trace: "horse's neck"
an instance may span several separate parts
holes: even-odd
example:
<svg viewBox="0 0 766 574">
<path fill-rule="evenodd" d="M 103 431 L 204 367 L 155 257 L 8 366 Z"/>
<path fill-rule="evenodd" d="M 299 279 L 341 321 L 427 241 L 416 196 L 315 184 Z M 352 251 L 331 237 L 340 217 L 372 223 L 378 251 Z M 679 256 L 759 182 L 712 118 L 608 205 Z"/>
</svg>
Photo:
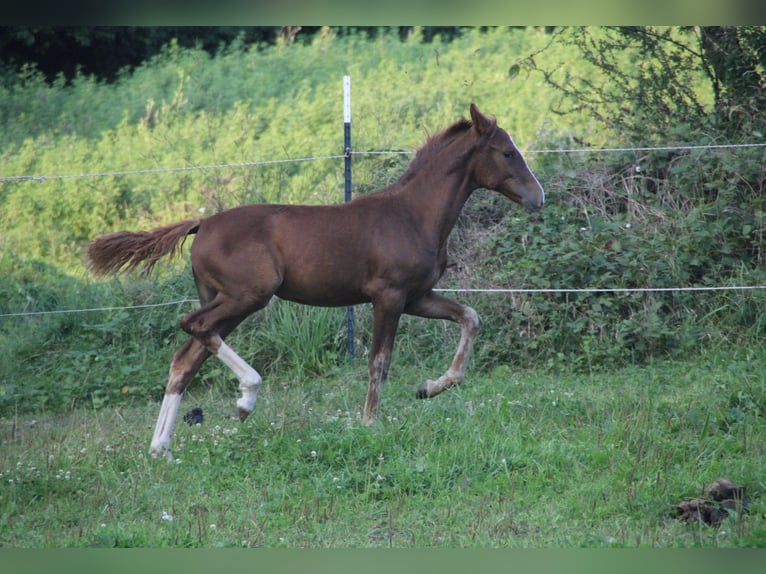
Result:
<svg viewBox="0 0 766 574">
<path fill-rule="evenodd" d="M 445 244 L 448 236 L 454 226 L 465 203 L 473 190 L 464 174 L 461 170 L 454 170 L 438 177 L 423 175 L 415 176 L 402 190 L 402 198 L 410 207 L 422 223 L 424 232 L 441 247 Z"/>
</svg>

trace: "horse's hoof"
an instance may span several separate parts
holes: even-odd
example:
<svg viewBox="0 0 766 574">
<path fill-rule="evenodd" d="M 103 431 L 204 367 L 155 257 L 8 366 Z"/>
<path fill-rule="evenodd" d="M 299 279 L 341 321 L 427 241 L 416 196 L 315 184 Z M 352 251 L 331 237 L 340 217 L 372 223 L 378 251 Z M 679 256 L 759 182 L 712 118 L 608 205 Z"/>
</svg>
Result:
<svg viewBox="0 0 766 574">
<path fill-rule="evenodd" d="M 165 458 L 169 462 L 173 462 L 174 460 L 173 456 L 169 448 L 162 446 L 152 446 L 150 449 L 150 454 L 153 459 Z"/>
<path fill-rule="evenodd" d="M 430 398 L 430 396 L 428 392 L 427 383 L 424 383 L 417 389 L 416 394 L 416 398 L 419 399 L 425 399 Z"/>
<path fill-rule="evenodd" d="M 244 422 L 248 417 L 249 416 L 251 411 L 248 411 L 244 409 L 238 407 L 237 411 L 240 422 Z"/>
</svg>

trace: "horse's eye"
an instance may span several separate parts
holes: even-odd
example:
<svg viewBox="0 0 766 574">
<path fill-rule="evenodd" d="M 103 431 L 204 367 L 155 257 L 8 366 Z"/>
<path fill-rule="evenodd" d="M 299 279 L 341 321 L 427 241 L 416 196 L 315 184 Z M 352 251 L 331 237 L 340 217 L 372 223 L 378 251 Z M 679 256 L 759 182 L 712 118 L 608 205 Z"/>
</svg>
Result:
<svg viewBox="0 0 766 574">
<path fill-rule="evenodd" d="M 513 156 L 513 152 L 511 151 L 505 151 L 504 150 L 503 155 L 506 159 L 511 159 Z"/>
</svg>

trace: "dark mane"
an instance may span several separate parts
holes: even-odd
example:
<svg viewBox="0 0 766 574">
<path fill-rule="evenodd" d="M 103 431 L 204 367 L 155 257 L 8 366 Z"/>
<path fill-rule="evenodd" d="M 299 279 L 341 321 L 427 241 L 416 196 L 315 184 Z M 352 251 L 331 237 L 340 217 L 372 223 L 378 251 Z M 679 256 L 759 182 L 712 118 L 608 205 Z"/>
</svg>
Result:
<svg viewBox="0 0 766 574">
<path fill-rule="evenodd" d="M 414 158 L 403 175 L 399 180 L 398 184 L 406 184 L 413 176 L 413 175 L 422 169 L 423 164 L 430 162 L 433 157 L 438 155 L 457 137 L 463 134 L 471 128 L 473 123 L 463 118 L 444 130 L 428 138 L 425 144 L 418 149 Z"/>
</svg>

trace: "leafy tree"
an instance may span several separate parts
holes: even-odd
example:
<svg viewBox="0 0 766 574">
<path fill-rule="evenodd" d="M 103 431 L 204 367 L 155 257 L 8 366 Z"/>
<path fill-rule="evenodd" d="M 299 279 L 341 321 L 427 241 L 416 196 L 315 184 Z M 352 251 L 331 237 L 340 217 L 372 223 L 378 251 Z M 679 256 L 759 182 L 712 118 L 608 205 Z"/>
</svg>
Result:
<svg viewBox="0 0 766 574">
<path fill-rule="evenodd" d="M 582 68 L 563 63 L 554 69 L 539 69 L 532 58 L 526 61 L 527 66 L 542 72 L 547 82 L 560 90 L 561 96 L 555 111 L 566 113 L 576 111 L 588 113 L 600 120 L 615 133 L 630 141 L 649 142 L 660 136 L 666 141 L 669 133 L 680 139 L 702 133 L 718 133 L 730 138 L 749 137 L 764 124 L 766 105 L 766 26 L 733 27 L 729 26 L 673 27 L 632 26 L 599 28 L 577 27 L 560 29 L 555 32 L 556 39 L 575 46 L 584 60 L 591 66 L 590 73 L 583 73 Z"/>
<path fill-rule="evenodd" d="M 734 27 L 729 26 L 717 27 L 700 27 L 699 34 L 700 53 L 705 63 L 715 96 L 715 114 L 717 122 L 721 127 L 731 132 L 744 131 L 763 123 L 766 106 L 766 27 L 760 26 Z"/>
</svg>

